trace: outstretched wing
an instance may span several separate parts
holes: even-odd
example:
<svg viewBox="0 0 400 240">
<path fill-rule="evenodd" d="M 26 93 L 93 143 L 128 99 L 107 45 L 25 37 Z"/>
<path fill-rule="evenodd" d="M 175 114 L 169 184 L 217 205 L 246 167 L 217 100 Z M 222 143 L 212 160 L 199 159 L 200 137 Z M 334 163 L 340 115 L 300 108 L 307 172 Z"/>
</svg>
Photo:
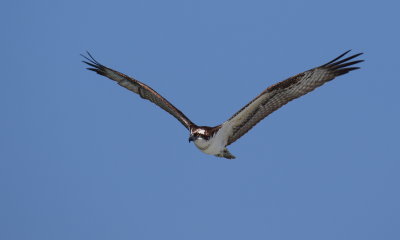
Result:
<svg viewBox="0 0 400 240">
<path fill-rule="evenodd" d="M 172 115 L 184 125 L 189 130 L 193 124 L 184 114 L 163 97 L 150 87 L 139 81 L 126 75 L 105 66 L 99 63 L 93 58 L 89 52 L 87 52 L 88 56 L 80 55 L 88 61 L 82 61 L 93 68 L 86 68 L 99 74 L 107 77 L 115 81 L 120 85 L 135 93 L 139 94 L 142 98 L 150 101 L 154 103 Z"/>
<path fill-rule="evenodd" d="M 292 100 L 300 97 L 312 91 L 316 88 L 333 79 L 338 76 L 345 74 L 353 70 L 359 69 L 359 67 L 348 67 L 358 63 L 363 62 L 363 60 L 349 61 L 361 55 L 362 53 L 353 55 L 344 59 L 340 59 L 350 51 L 348 51 L 333 60 L 323 65 L 296 75 L 269 87 L 239 111 L 231 117 L 228 121 L 223 124 L 230 128 L 230 132 L 227 145 L 228 145 L 234 142 L 246 133 L 259 122 L 267 116 Z"/>
</svg>

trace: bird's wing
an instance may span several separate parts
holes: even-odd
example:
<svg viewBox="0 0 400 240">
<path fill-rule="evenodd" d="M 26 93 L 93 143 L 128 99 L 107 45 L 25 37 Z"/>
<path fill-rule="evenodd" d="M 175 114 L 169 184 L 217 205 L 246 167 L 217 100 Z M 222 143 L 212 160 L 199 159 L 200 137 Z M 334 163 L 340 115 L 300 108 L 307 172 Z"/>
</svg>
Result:
<svg viewBox="0 0 400 240">
<path fill-rule="evenodd" d="M 103 65 L 98 62 L 87 52 L 88 56 L 81 55 L 88 61 L 82 61 L 92 67 L 86 68 L 99 74 L 107 77 L 115 81 L 120 85 L 137 94 L 142 98 L 150 101 L 157 105 L 172 115 L 184 125 L 189 130 L 193 124 L 188 117 L 185 116 L 180 110 L 175 107 L 167 100 L 159 94 L 154 90 L 145 84 L 137 80 Z"/>
<path fill-rule="evenodd" d="M 360 68 L 352 66 L 353 65 L 361 62 L 364 60 L 349 61 L 361 55 L 362 53 L 356 54 L 346 58 L 342 59 L 349 51 L 348 51 L 333 60 L 323 65 L 296 75 L 269 87 L 235 114 L 227 121 L 222 125 L 226 125 L 230 130 L 227 145 L 228 145 L 234 142 L 246 133 L 259 122 L 267 116 L 292 100 L 300 97 L 312 91 L 318 87 L 338 76 L 339 76 Z"/>
</svg>

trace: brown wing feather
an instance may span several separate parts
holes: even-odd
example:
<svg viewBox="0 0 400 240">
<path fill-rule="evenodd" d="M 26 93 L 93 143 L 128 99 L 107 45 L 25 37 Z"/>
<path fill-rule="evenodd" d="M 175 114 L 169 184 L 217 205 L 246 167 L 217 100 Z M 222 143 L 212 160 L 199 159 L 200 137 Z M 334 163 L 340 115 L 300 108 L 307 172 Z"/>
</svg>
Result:
<svg viewBox="0 0 400 240">
<path fill-rule="evenodd" d="M 87 61 L 82 61 L 93 68 L 86 68 L 99 74 L 107 77 L 115 81 L 120 85 L 135 93 L 139 94 L 142 98 L 150 101 L 154 103 L 172 115 L 184 125 L 188 129 L 195 125 L 179 110 L 175 107 L 168 101 L 154 90 L 145 84 L 137 80 L 119 72 L 105 66 L 99 63 L 87 52 L 89 57 L 82 55 Z"/>
<path fill-rule="evenodd" d="M 348 67 L 361 62 L 364 60 L 348 61 L 361 55 L 363 53 L 356 54 L 342 60 L 340 59 L 350 51 L 348 51 L 333 60 L 323 65 L 296 75 L 269 87 L 234 115 L 226 122 L 223 124 L 229 124 L 232 130 L 227 145 L 229 145 L 234 142 L 246 133 L 259 122 L 267 116 L 292 100 L 300 97 L 312 91 L 318 87 L 340 75 L 345 74 L 353 70 L 359 69 L 359 67 Z"/>
</svg>

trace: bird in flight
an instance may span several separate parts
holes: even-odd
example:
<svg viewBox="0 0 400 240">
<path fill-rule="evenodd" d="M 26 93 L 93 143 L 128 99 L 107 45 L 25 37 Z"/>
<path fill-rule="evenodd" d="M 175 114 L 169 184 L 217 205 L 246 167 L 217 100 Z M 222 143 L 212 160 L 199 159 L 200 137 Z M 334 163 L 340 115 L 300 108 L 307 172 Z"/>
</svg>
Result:
<svg viewBox="0 0 400 240">
<path fill-rule="evenodd" d="M 354 65 L 364 61 L 362 60 L 349 61 L 363 54 L 360 53 L 344 58 L 345 55 L 351 51 L 349 50 L 326 64 L 320 66 L 298 74 L 287 79 L 270 86 L 236 113 L 229 119 L 220 125 L 213 127 L 196 125 L 178 109 L 162 96 L 150 87 L 143 83 L 135 79 L 101 64 L 95 60 L 88 51 L 87 56 L 82 55 L 87 61 L 82 61 L 90 66 L 88 69 L 115 81 L 120 85 L 137 94 L 142 98 L 150 101 L 166 111 L 174 117 L 189 130 L 189 142 L 193 141 L 196 147 L 204 153 L 229 159 L 235 158 L 226 147 L 234 142 L 246 133 L 259 122 L 267 116 L 289 102 L 310 92 L 327 82 L 332 80 L 336 77 L 357 69 Z"/>
</svg>

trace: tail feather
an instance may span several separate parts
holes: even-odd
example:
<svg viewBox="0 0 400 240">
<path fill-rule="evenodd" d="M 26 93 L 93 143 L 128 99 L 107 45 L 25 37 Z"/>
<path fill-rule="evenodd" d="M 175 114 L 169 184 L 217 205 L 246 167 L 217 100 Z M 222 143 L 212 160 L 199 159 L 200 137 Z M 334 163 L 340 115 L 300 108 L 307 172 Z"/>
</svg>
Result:
<svg viewBox="0 0 400 240">
<path fill-rule="evenodd" d="M 225 148 L 223 152 L 219 154 L 218 154 L 214 156 L 221 157 L 228 159 L 235 159 L 236 157 L 229 152 L 228 149 Z"/>
</svg>

